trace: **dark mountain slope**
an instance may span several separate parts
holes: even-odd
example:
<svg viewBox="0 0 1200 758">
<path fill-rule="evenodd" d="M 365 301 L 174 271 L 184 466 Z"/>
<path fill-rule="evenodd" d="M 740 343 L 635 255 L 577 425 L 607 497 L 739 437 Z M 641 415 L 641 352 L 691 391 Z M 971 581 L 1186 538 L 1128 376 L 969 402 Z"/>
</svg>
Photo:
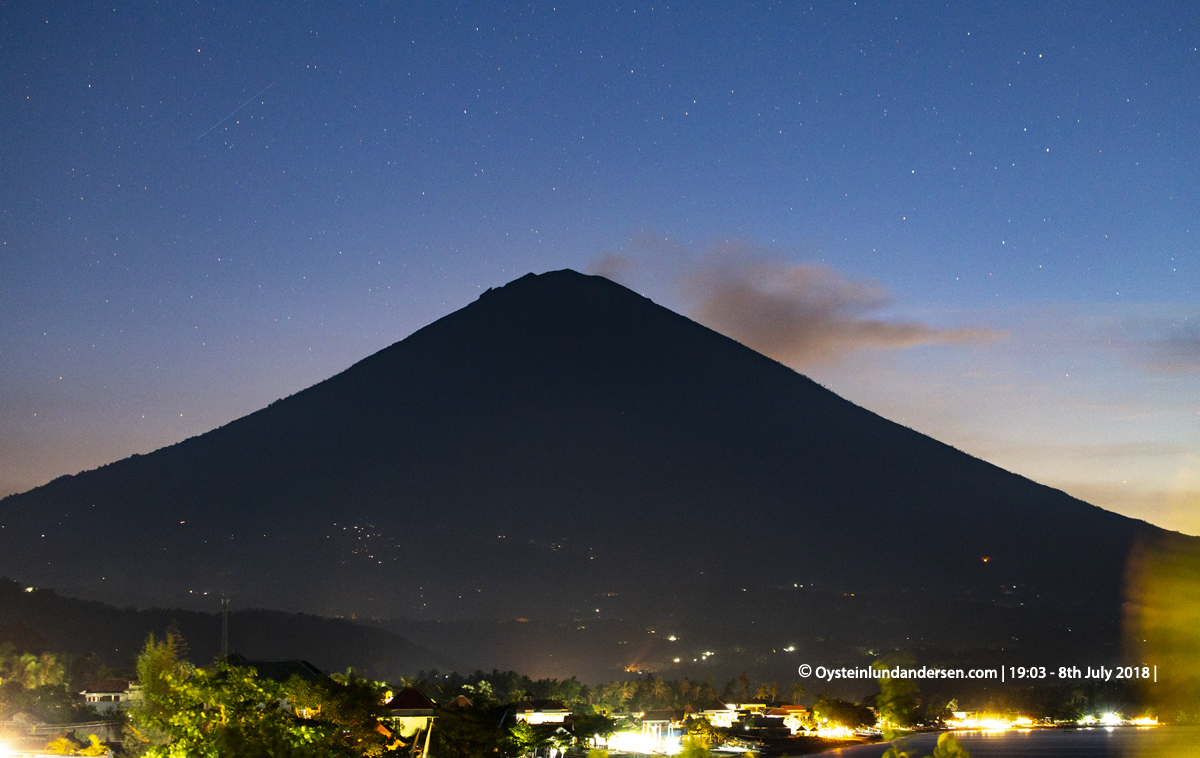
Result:
<svg viewBox="0 0 1200 758">
<path fill-rule="evenodd" d="M 398 615 L 429 619 L 529 617 L 568 625 L 609 614 L 630 618 L 693 618 L 727 585 L 815 583 L 834 590 L 933 591 L 949 596 L 1014 586 L 1031 597 L 1088 597 L 1117 611 L 1126 556 L 1138 540 L 1181 539 L 1009 473 L 847 402 L 801 375 L 607 280 L 561 271 L 519 279 L 313 387 L 196 439 L 46 485 L 0 502 L 0 572 L 83 594 L 119 591 L 170 603 L 186 601 L 188 591 L 230 589 L 245 603 L 327 613 Z M 772 610 L 772 625 L 792 623 Z"/>
</svg>

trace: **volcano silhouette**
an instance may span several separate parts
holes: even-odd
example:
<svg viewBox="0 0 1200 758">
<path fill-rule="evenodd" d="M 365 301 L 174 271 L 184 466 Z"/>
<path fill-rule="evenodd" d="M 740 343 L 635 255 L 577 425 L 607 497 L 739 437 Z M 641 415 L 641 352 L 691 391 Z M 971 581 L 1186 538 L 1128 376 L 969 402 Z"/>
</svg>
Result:
<svg viewBox="0 0 1200 758">
<path fill-rule="evenodd" d="M 1051 635 L 1091 624 L 1096 639 L 1115 645 L 1126 560 L 1136 543 L 1190 539 L 1101 509 L 999 468 L 846 401 L 802 375 L 604 278 L 559 271 L 517 279 L 321 383 L 213 431 L 169 447 L 79 474 L 0 501 L 0 574 L 85 597 L 123 597 L 142 604 L 188 605 L 203 591 L 231 593 L 246 605 L 333 615 L 436 621 L 529 623 L 521 629 L 582 629 L 618 620 L 645 630 L 665 622 L 734 640 L 742 627 L 763 640 L 821 634 L 824 623 L 863 644 L 909 638 L 918 626 L 933 638 L 930 603 L 976 618 L 941 627 L 943 647 L 995 646 L 1017 626 Z M 876 597 L 875 611 L 851 605 Z M 1008 613 L 999 630 L 991 613 Z"/>
</svg>

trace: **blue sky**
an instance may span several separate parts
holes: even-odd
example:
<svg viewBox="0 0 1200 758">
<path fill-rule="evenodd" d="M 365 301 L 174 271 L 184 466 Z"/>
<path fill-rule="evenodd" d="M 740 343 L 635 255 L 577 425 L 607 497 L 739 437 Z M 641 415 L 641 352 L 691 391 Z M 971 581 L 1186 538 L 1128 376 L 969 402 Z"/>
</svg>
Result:
<svg viewBox="0 0 1200 758">
<path fill-rule="evenodd" d="M 0 4 L 0 135 L 0 494 L 196 435 L 322 379 L 521 274 L 567 267 L 602 272 L 779 358 L 852 400 L 991 461 L 1115 510 L 1200 535 L 1200 205 L 1200 9 L 1190 3 L 517 3 L 162 3 Z"/>
</svg>

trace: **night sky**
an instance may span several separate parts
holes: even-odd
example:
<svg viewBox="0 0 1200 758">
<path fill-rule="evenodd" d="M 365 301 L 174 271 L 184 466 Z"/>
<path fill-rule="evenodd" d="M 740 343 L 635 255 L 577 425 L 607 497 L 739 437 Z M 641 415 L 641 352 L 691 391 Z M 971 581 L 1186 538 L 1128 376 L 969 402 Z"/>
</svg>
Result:
<svg viewBox="0 0 1200 758">
<path fill-rule="evenodd" d="M 1200 5 L 1192 3 L 477 3 L 247 3 L 0 3 L 0 495 L 197 435 L 319 381 L 521 274 L 564 268 L 604 274 L 793 366 L 851 400 L 974 454 L 1108 508 L 1200 535 Z"/>
</svg>

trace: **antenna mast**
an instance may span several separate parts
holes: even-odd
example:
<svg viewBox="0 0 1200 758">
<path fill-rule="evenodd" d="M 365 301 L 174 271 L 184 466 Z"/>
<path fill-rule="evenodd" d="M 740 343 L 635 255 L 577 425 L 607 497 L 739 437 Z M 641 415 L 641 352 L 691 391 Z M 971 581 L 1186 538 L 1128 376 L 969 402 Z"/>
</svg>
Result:
<svg viewBox="0 0 1200 758">
<path fill-rule="evenodd" d="M 229 655 L 228 642 L 228 621 L 229 599 L 223 595 L 221 599 L 222 614 L 221 645 L 221 661 L 227 660 Z"/>
</svg>

